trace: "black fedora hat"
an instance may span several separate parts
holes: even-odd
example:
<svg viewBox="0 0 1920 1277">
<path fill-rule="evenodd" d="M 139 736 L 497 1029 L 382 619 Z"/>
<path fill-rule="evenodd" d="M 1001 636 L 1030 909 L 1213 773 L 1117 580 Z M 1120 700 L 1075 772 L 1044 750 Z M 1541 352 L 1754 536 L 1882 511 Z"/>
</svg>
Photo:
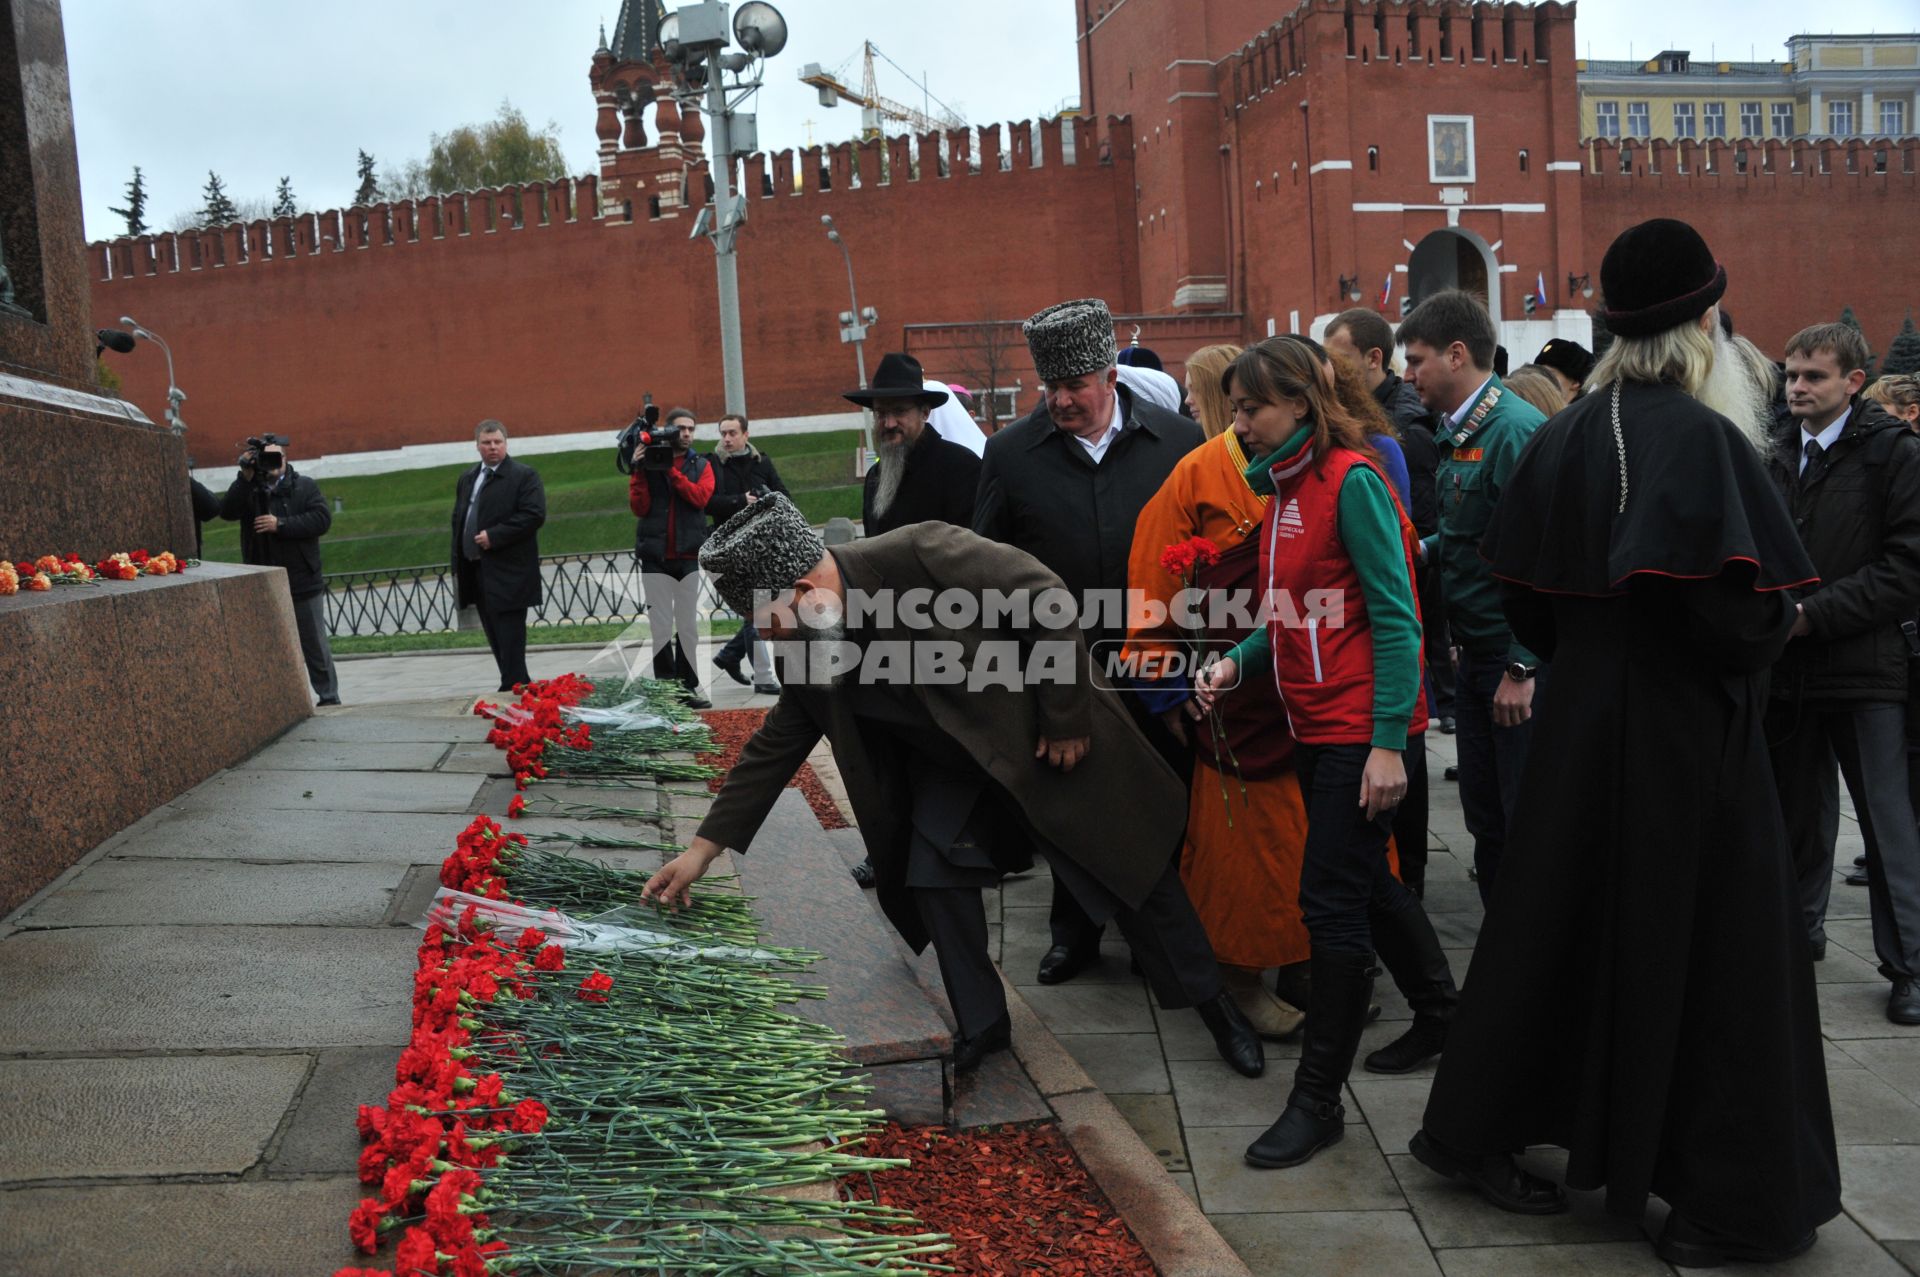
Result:
<svg viewBox="0 0 1920 1277">
<path fill-rule="evenodd" d="M 883 357 L 869 387 L 846 392 L 843 398 L 866 407 L 872 407 L 877 400 L 908 398 L 915 399 L 930 409 L 945 403 L 949 397 L 948 391 L 926 388 L 921 365 L 915 357 L 905 353 L 891 352 Z"/>
</svg>

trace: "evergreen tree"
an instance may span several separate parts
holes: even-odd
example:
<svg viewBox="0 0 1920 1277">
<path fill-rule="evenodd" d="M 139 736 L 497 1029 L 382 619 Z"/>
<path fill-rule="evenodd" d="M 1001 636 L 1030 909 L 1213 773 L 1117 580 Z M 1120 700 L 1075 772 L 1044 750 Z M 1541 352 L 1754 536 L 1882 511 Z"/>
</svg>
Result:
<svg viewBox="0 0 1920 1277">
<path fill-rule="evenodd" d="M 111 207 L 109 211 L 126 219 L 126 234 L 130 236 L 144 235 L 149 229 L 144 215 L 147 197 L 141 168 L 136 165 L 125 190 L 126 207 Z"/>
<path fill-rule="evenodd" d="M 1851 307 L 1845 306 L 1838 322 L 1861 333 L 1864 342 L 1864 332 Z M 1875 376 L 1875 362 L 1869 345 L 1869 353 L 1865 368 L 1869 381 Z"/>
<path fill-rule="evenodd" d="M 357 169 L 358 185 L 354 199 L 354 205 L 371 205 L 380 198 L 380 190 L 375 174 L 375 160 L 373 156 L 361 149 L 358 153 L 358 164 Z"/>
<path fill-rule="evenodd" d="M 297 208 L 290 181 L 290 176 L 283 176 L 279 181 L 272 213 L 274 217 L 290 217 L 297 214 Z"/>
<path fill-rule="evenodd" d="M 1920 330 L 1916 329 L 1911 310 L 1906 316 L 1901 330 L 1891 343 L 1882 361 L 1882 372 L 1888 374 L 1920 374 Z"/>
<path fill-rule="evenodd" d="M 203 192 L 203 207 L 200 214 L 200 224 L 204 227 L 224 226 L 238 220 L 239 213 L 231 198 L 226 194 L 222 181 L 214 171 L 210 170 L 208 181 Z"/>
</svg>

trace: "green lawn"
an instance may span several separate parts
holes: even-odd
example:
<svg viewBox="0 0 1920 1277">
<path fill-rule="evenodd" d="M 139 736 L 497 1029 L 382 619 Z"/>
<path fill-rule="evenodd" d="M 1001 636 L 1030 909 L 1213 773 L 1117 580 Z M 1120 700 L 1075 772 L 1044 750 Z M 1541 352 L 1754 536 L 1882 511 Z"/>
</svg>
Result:
<svg viewBox="0 0 1920 1277">
<path fill-rule="evenodd" d="M 476 630 L 395 635 L 335 636 L 330 639 L 330 650 L 337 655 L 450 650 L 487 647 L 484 631 Z M 542 644 L 610 643 L 631 627 L 623 623 L 584 623 L 572 625 L 532 625 L 528 627 L 527 638 L 530 647 Z M 705 629 L 714 635 L 729 635 L 738 631 L 740 623 L 736 618 L 715 617 Z"/>
<path fill-rule="evenodd" d="M 446 564 L 448 558 L 453 494 L 464 464 L 321 481 L 324 496 L 344 503 L 322 545 L 325 570 L 332 573 Z M 548 520 L 539 533 L 543 555 L 630 549 L 636 523 L 628 508 L 627 479 L 613 467 L 611 443 L 602 449 L 534 456 L 528 460 L 542 474 L 548 501 Z M 861 486 L 851 473 L 859 431 L 840 432 L 771 437 L 759 446 L 772 457 L 802 512 L 816 525 L 836 516 L 859 519 Z M 215 521 L 205 526 L 204 557 L 211 561 L 239 561 L 238 524 Z"/>
</svg>

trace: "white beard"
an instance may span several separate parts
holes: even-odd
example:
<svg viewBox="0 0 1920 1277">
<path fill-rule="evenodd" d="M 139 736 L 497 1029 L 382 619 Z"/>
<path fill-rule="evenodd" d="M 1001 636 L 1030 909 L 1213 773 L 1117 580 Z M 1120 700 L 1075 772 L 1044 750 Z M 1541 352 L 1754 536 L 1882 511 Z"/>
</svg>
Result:
<svg viewBox="0 0 1920 1277">
<path fill-rule="evenodd" d="M 880 473 L 874 499 L 874 514 L 883 517 L 891 507 L 898 494 L 906 467 L 907 455 L 913 445 L 903 442 L 877 444 L 875 465 Z"/>
<path fill-rule="evenodd" d="M 1728 419 L 1760 454 L 1766 455 L 1772 448 L 1772 406 L 1766 397 L 1764 388 L 1756 382 L 1739 354 L 1717 326 L 1713 330 L 1715 354 L 1707 380 L 1694 395 L 1700 402 Z"/>
</svg>

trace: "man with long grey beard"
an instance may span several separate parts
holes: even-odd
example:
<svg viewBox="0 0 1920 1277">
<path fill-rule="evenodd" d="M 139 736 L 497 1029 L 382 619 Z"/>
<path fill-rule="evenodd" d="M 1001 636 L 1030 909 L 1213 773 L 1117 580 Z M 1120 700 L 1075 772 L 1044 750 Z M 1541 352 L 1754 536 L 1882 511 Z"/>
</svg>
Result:
<svg viewBox="0 0 1920 1277">
<path fill-rule="evenodd" d="M 907 353 L 889 353 L 883 358 L 869 387 L 846 393 L 845 398 L 874 412 L 877 457 L 864 478 L 862 519 L 865 535 L 871 538 L 918 522 L 941 522 L 970 527 L 982 461 L 971 449 L 946 439 L 928 425 L 931 412 L 949 400 L 948 391 L 927 386 L 918 360 Z M 870 856 L 850 872 L 864 889 L 876 885 Z"/>
<path fill-rule="evenodd" d="M 939 521 L 967 528 L 971 522 L 982 461 L 970 449 L 950 441 L 928 427 L 930 411 L 949 400 L 948 391 L 926 387 L 919 360 L 903 352 L 885 355 L 869 387 L 846 393 L 845 398 L 874 412 L 876 433 L 876 459 L 865 478 L 862 505 L 863 531 L 870 537 L 918 522 Z"/>
</svg>

